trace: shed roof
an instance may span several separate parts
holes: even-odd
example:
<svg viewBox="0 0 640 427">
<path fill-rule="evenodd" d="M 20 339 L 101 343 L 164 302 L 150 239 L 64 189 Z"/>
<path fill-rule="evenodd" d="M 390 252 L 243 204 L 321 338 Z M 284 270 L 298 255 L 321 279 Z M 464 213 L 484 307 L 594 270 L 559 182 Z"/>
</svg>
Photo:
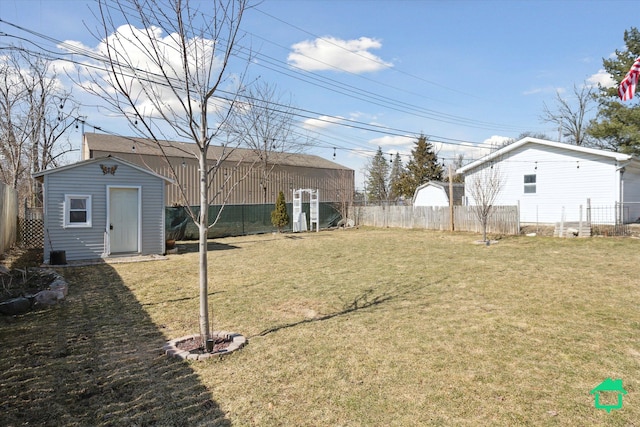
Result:
<svg viewBox="0 0 640 427">
<path fill-rule="evenodd" d="M 105 162 L 105 156 L 100 158 L 89 159 L 70 164 L 55 168 L 42 171 L 32 174 L 32 176 L 42 183 L 43 180 L 45 175 L 46 175 L 72 169 L 77 167 L 94 163 Z M 142 172 L 164 180 L 169 183 L 175 183 L 172 179 L 156 173 L 148 169 L 122 159 L 114 156 L 109 155 L 108 158 L 115 161 L 128 166 Z"/>
<path fill-rule="evenodd" d="M 143 138 L 120 136 L 96 133 L 85 133 L 84 139 L 88 149 L 111 153 L 135 153 L 143 155 L 162 156 L 164 152 L 169 157 L 179 158 L 194 157 L 198 150 L 196 144 L 184 142 L 168 141 L 164 140 L 157 143 L 152 140 Z M 270 156 L 274 164 L 290 166 L 342 170 L 351 170 L 351 169 L 316 155 L 293 153 L 271 152 Z M 235 148 L 231 150 L 220 145 L 210 144 L 208 151 L 207 159 L 216 160 L 222 156 L 227 156 L 228 161 L 241 162 L 252 162 L 257 159 L 257 155 L 253 150 L 245 148 Z"/>
<path fill-rule="evenodd" d="M 630 161 L 638 162 L 632 155 L 580 146 L 552 141 L 529 137 L 524 138 L 506 146 L 487 155 L 456 170 L 456 173 L 463 174 L 485 163 L 495 159 L 499 159 L 502 155 L 528 144 L 534 144 L 561 149 L 578 153 L 590 154 L 614 159 L 621 162 Z"/>
<path fill-rule="evenodd" d="M 414 193 L 413 199 L 413 203 L 415 203 L 416 196 L 420 190 L 429 186 L 433 186 L 442 189 L 450 200 L 461 200 L 464 195 L 464 183 L 453 183 L 453 199 L 449 192 L 449 182 L 445 182 L 432 180 L 417 187 Z"/>
</svg>

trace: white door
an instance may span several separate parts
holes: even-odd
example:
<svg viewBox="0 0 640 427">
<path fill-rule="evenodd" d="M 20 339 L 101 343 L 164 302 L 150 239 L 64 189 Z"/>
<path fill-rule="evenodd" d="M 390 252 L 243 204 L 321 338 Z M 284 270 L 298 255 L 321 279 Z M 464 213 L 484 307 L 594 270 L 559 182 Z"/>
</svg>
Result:
<svg viewBox="0 0 640 427">
<path fill-rule="evenodd" d="M 139 250 L 139 188 L 109 188 L 109 221 L 108 228 L 110 249 L 109 253 L 113 254 L 122 253 L 137 253 Z"/>
</svg>

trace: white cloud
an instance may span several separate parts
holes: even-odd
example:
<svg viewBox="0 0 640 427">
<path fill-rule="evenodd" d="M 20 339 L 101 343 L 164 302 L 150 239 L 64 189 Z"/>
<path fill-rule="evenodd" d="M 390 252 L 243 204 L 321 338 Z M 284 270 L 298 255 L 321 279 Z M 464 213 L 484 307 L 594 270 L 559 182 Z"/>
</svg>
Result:
<svg viewBox="0 0 640 427">
<path fill-rule="evenodd" d="M 92 52 L 96 58 L 106 58 L 109 53 L 113 59 L 136 69 L 137 77 L 132 77 L 131 69 L 125 66 L 114 74 L 104 69 L 104 62 L 99 59 L 88 61 L 82 66 L 78 67 L 79 74 L 84 80 L 81 85 L 86 91 L 114 97 L 113 87 L 116 75 L 120 82 L 119 86 L 126 88 L 127 93 L 135 100 L 139 111 L 157 117 L 160 110 L 169 115 L 182 111 L 186 96 L 178 94 L 162 83 L 164 82 L 163 73 L 169 79 L 177 81 L 189 80 L 193 83 L 207 81 L 209 73 L 215 73 L 221 68 L 221 61 L 214 55 L 216 41 L 197 37 L 186 41 L 186 56 L 190 73 L 186 76 L 183 61 L 179 37 L 175 34 L 165 34 L 161 28 L 153 26 L 147 29 L 142 29 L 129 25 L 123 25 L 92 49 L 77 41 L 66 41 L 58 47 L 69 52 Z M 212 101 L 209 108 L 212 112 L 222 107 L 219 102 Z M 202 63 L 212 64 L 211 68 L 198 65 Z M 158 56 L 149 54 L 157 49 Z M 227 83 L 234 84 L 231 77 Z"/>
<path fill-rule="evenodd" d="M 564 93 L 566 89 L 562 88 L 559 88 L 551 86 L 535 88 L 523 92 L 523 95 L 527 96 L 531 95 L 549 93 Z"/>
<path fill-rule="evenodd" d="M 317 118 L 308 119 L 303 122 L 303 128 L 309 130 L 315 130 L 324 129 L 335 125 L 343 121 L 344 118 L 337 116 L 321 116 Z"/>
<path fill-rule="evenodd" d="M 615 87 L 616 83 L 612 76 L 607 72 L 603 68 L 596 73 L 592 75 L 586 79 L 587 84 L 592 86 L 596 86 L 600 85 L 606 88 Z"/>
<path fill-rule="evenodd" d="M 385 152 L 384 147 L 404 147 L 405 150 L 399 149 L 397 150 L 401 152 L 406 151 L 406 148 L 412 146 L 415 140 L 415 136 L 395 136 L 387 135 L 382 137 L 373 139 L 369 141 L 370 144 L 381 147 Z"/>
<path fill-rule="evenodd" d="M 297 43 L 292 46 L 293 52 L 288 55 L 288 63 L 292 65 L 308 71 L 330 70 L 360 73 L 375 71 L 393 66 L 393 64 L 384 61 L 369 51 L 373 49 L 380 49 L 382 45 L 379 40 L 365 37 L 353 40 L 344 40 L 332 37 L 326 37 L 313 40 L 308 40 Z"/>
</svg>

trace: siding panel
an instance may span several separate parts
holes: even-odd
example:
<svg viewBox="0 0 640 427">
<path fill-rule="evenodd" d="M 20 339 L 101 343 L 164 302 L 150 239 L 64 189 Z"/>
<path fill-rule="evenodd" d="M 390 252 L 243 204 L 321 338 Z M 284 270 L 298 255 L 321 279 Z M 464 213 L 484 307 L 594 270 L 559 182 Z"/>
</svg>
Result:
<svg viewBox="0 0 640 427">
<path fill-rule="evenodd" d="M 105 159 L 101 162 L 90 162 L 74 167 L 51 171 L 44 175 L 45 191 L 45 240 L 44 245 L 45 259 L 47 259 L 51 250 L 65 250 L 67 261 L 104 257 L 107 226 L 107 186 L 141 187 L 141 231 L 142 241 L 140 250 L 141 254 L 160 254 L 164 252 L 164 189 L 165 181 L 161 178 L 143 172 L 114 159 Z M 90 228 L 64 227 L 64 202 L 66 194 L 91 195 L 92 224 Z M 114 174 L 104 174 L 100 166 L 101 164 L 118 166 Z"/>
<path fill-rule="evenodd" d="M 504 184 L 496 201 L 496 205 L 510 205 L 519 204 L 522 223 L 555 223 L 562 219 L 563 207 L 566 221 L 579 221 L 581 205 L 585 210 L 588 197 L 593 205 L 613 205 L 617 199 L 617 165 L 615 160 L 589 153 L 571 152 L 560 148 L 532 144 L 528 144 L 507 153 L 493 164 L 499 169 Z M 524 193 L 524 176 L 528 174 L 536 174 L 536 192 L 532 194 Z M 468 183 L 477 178 L 479 169 L 467 172 L 465 179 Z M 473 200 L 469 200 L 469 204 L 473 204 Z"/>
</svg>

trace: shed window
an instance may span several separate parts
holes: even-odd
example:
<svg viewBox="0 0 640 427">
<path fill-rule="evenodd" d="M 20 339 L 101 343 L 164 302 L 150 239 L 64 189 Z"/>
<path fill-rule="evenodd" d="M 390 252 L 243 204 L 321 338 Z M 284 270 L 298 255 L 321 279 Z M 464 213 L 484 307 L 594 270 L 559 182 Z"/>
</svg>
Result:
<svg viewBox="0 0 640 427">
<path fill-rule="evenodd" d="M 530 174 L 528 175 L 524 175 L 524 193 L 536 193 L 536 175 L 534 174 Z"/>
<path fill-rule="evenodd" d="M 87 195 L 65 195 L 65 227 L 91 227 L 91 196 Z"/>
</svg>

